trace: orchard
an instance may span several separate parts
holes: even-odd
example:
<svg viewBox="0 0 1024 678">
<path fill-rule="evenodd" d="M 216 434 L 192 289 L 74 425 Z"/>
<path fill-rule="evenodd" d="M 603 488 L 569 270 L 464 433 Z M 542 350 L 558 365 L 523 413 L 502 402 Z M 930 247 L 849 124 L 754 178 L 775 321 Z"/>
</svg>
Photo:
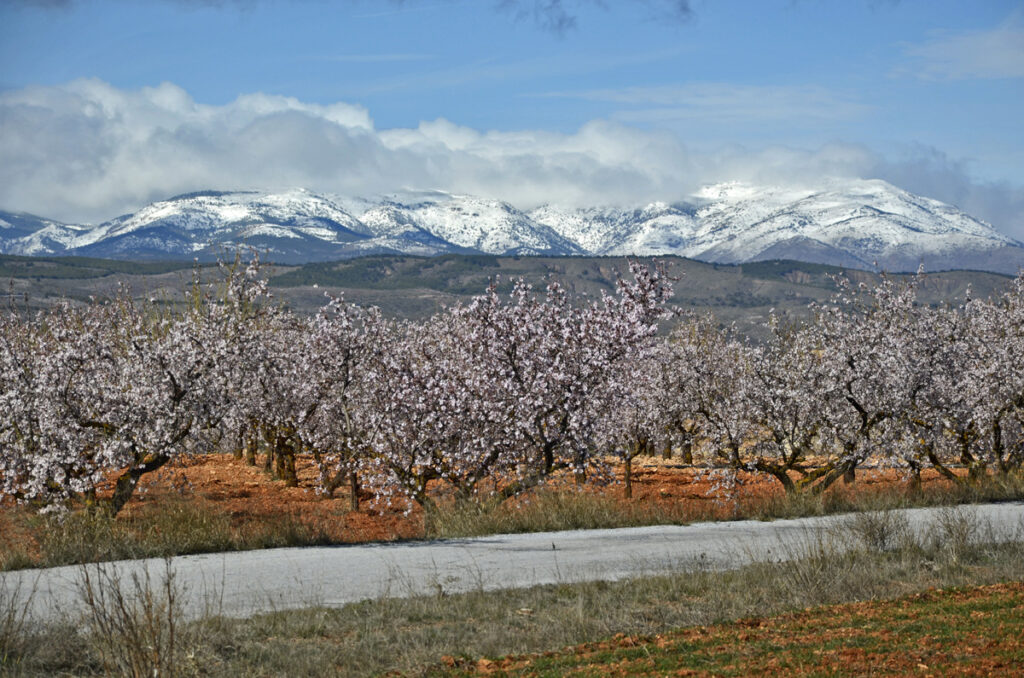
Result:
<svg viewBox="0 0 1024 678">
<path fill-rule="evenodd" d="M 144 476 L 190 456 L 217 451 L 236 454 L 294 485 L 296 456 L 309 455 L 319 469 L 318 490 L 328 496 L 347 486 L 355 510 L 361 496 L 428 508 L 442 495 L 463 503 L 512 498 L 557 476 L 604 483 L 621 461 L 628 497 L 633 459 L 639 455 L 680 456 L 685 463 L 723 471 L 767 474 L 789 493 L 820 493 L 869 462 L 900 469 L 912 487 L 929 468 L 957 483 L 974 483 L 989 475 L 1018 473 L 1024 460 L 1024 273 L 1002 297 L 933 308 L 916 302 L 922 274 L 902 284 L 885 278 L 875 287 L 844 282 L 833 302 L 813 308 L 813 319 L 796 325 L 772 316 L 767 341 L 754 345 L 708 318 L 670 308 L 673 281 L 661 267 L 631 264 L 615 295 L 575 300 L 555 281 L 540 291 L 518 281 L 506 295 L 494 284 L 478 298 L 419 322 L 394 320 L 334 297 L 313 317 L 300 316 L 275 303 L 255 262 L 222 266 L 224 276 L 213 286 L 194 282 L 180 307 L 135 300 L 127 289 L 110 300 L 30 314 L 10 308 L 0 315 L 0 497 L 50 512 L 83 506 L 116 514 L 127 504 Z M 659 335 L 659 323 L 675 329 Z"/>
</svg>

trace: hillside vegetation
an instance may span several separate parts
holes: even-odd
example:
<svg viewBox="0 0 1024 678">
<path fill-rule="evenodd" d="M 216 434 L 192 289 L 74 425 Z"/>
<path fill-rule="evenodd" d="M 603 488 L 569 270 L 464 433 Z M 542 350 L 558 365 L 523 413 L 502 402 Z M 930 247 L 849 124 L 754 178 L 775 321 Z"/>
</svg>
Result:
<svg viewBox="0 0 1024 678">
<path fill-rule="evenodd" d="M 540 290 L 554 277 L 572 294 L 594 296 L 614 292 L 616 270 L 623 273 L 628 266 L 624 257 L 502 257 L 482 255 L 447 255 L 438 257 L 378 256 L 294 266 L 265 266 L 274 295 L 299 313 L 312 314 L 324 304 L 324 293 L 343 294 L 347 300 L 362 306 L 378 306 L 386 317 L 420 319 L 484 291 L 492 279 L 497 279 L 499 291 L 510 291 L 514 280 L 521 277 Z M 827 301 L 837 290 L 833 276 L 842 275 L 856 282 L 877 282 L 879 275 L 856 270 L 792 261 L 770 261 L 736 265 L 709 264 L 676 257 L 657 257 L 667 263 L 671 274 L 680 278 L 672 302 L 684 308 L 712 312 L 722 323 L 737 323 L 739 331 L 761 339 L 762 325 L 771 311 L 806 318 L 808 303 Z M 92 295 L 100 298 L 116 296 L 119 282 L 125 284 L 135 296 L 180 301 L 193 262 L 133 262 L 73 257 L 20 257 L 0 255 L 0 279 L 6 283 L 0 297 L 12 295 L 20 302 L 34 308 L 48 307 L 64 298 L 86 304 Z M 969 291 L 977 299 L 1007 290 L 1011 277 L 983 271 L 952 271 L 929 274 L 919 288 L 919 302 L 933 306 L 962 299 Z M 217 266 L 204 263 L 200 274 L 205 278 L 217 277 Z M 653 257 L 636 259 L 649 264 Z M 910 276 L 894 275 L 897 280 Z"/>
</svg>

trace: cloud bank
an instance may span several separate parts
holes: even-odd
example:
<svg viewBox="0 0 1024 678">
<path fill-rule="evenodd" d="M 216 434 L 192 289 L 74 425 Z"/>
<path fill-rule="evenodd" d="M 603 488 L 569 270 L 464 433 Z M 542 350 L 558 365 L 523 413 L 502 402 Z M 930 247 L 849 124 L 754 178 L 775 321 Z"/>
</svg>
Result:
<svg viewBox="0 0 1024 678">
<path fill-rule="evenodd" d="M 831 144 L 812 151 L 778 147 L 753 150 L 737 147 L 710 153 L 695 153 L 672 133 L 637 129 L 617 122 L 595 120 L 570 135 L 544 131 L 482 132 L 442 119 L 420 123 L 416 128 L 376 129 L 367 109 L 351 104 L 316 105 L 285 97 L 249 93 L 223 106 L 203 105 L 172 83 L 128 92 L 91 78 L 53 87 L 34 87 L 0 93 L 0 207 L 73 222 L 99 222 L 178 193 L 207 189 L 277 189 L 297 186 L 347 195 L 373 195 L 406 189 L 437 189 L 503 199 L 525 209 L 548 202 L 565 205 L 624 204 L 684 200 L 703 184 L 731 180 L 784 185 L 815 185 L 824 177 L 882 178 L 917 193 L 954 203 L 1017 238 L 1024 239 L 1024 188 L 973 183 L 963 165 L 933 149 L 919 148 L 902 160 L 887 159 L 859 144 Z"/>
</svg>

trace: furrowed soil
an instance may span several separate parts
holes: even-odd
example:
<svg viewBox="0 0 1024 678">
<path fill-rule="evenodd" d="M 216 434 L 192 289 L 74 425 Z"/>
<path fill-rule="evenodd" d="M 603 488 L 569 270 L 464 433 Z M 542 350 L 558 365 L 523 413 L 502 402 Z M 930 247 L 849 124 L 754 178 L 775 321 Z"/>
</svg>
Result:
<svg viewBox="0 0 1024 678">
<path fill-rule="evenodd" d="M 477 676 L 721 676 L 773 675 L 800 676 L 836 675 L 997 676 L 1024 675 L 1024 583 L 1017 582 L 972 588 L 925 592 L 891 601 L 863 602 L 818 608 L 767 618 L 749 618 L 730 623 L 686 629 L 648 637 L 619 635 L 610 639 L 537 655 L 488 659 L 446 657 L 430 675 Z"/>
<path fill-rule="evenodd" d="M 263 469 L 227 454 L 192 457 L 186 464 L 166 468 L 143 480 L 135 497 L 116 519 L 129 530 L 153 529 L 153 525 L 169 506 L 184 507 L 224 526 L 230 524 L 233 548 L 320 543 L 353 543 L 437 537 L 425 523 L 423 511 L 417 506 L 399 502 L 390 505 L 364 496 L 357 511 L 350 510 L 350 499 L 344 486 L 330 498 L 316 492 L 317 470 L 311 459 L 300 457 L 297 464 L 299 487 L 288 487 Z M 620 467 L 611 466 L 614 478 L 611 482 L 577 485 L 570 479 L 553 480 L 542 492 L 576 495 L 586 493 L 598 499 L 607 510 L 633 516 L 622 524 L 678 522 L 763 516 L 767 506 L 783 497 L 779 482 L 765 476 L 741 474 L 732 480 L 674 460 L 649 457 L 634 460 L 632 499 L 625 499 Z M 38 560 L 43 523 L 32 519 L 28 508 L 0 508 L 0 555 L 18 549 L 26 561 Z M 905 492 L 906 486 L 897 471 L 867 468 L 859 470 L 853 484 L 837 483 L 831 493 L 845 500 Z M 949 483 L 931 471 L 923 473 L 922 482 L 924 493 L 946 489 Z M 258 534 L 273 535 L 277 530 L 301 535 L 280 540 L 252 538 Z M 504 510 L 518 511 L 521 507 L 512 502 Z M 528 503 L 534 499 L 528 494 L 517 501 Z M 217 550 L 209 545 L 195 550 Z M 441 495 L 438 503 L 444 507 L 446 499 Z"/>
</svg>

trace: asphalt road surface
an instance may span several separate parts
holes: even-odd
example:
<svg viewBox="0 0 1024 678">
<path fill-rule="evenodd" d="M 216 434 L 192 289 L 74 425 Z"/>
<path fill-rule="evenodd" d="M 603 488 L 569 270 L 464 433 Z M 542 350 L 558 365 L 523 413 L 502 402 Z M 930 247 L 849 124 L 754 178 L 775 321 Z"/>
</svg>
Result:
<svg viewBox="0 0 1024 678">
<path fill-rule="evenodd" d="M 702 523 L 688 525 L 503 535 L 451 540 L 325 547 L 287 548 L 108 563 L 87 568 L 93 582 L 102 582 L 108 575 L 118 578 L 129 591 L 134 577 L 159 585 L 170 566 L 188 617 L 211 613 L 240 617 L 262 612 L 319 605 L 338 606 L 365 599 L 525 587 L 542 584 L 617 579 L 698 568 L 720 570 L 740 567 L 755 560 L 786 560 L 823 537 L 839 548 L 844 541 L 827 538 L 850 517 L 835 516 L 766 522 L 750 521 Z M 80 595 L 83 566 L 0 573 L 3 589 L 8 594 L 28 598 L 32 617 L 39 619 L 75 618 L 83 609 Z M 928 508 L 899 510 L 914 530 L 923 531 L 934 525 L 943 512 L 956 511 L 971 516 L 999 540 L 1024 540 L 1024 502 L 964 506 L 956 509 Z"/>
</svg>

